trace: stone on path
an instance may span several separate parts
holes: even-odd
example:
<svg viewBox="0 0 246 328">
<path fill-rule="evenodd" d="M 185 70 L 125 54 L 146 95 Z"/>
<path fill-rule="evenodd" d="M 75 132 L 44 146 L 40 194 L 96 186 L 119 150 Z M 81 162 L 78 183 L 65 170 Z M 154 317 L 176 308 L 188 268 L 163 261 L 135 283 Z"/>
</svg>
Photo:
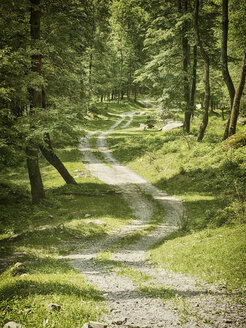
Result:
<svg viewBox="0 0 246 328">
<path fill-rule="evenodd" d="M 61 310 L 61 306 L 59 304 L 51 303 L 49 305 L 48 303 L 47 309 L 51 311 L 60 311 Z"/>
<path fill-rule="evenodd" d="M 126 323 L 127 322 L 127 318 L 119 318 L 115 320 L 111 323 L 114 325 L 122 325 Z"/>
<path fill-rule="evenodd" d="M 149 127 L 145 124 L 141 123 L 140 126 L 140 130 L 145 130 Z"/>
<path fill-rule="evenodd" d="M 105 323 L 99 322 L 90 321 L 89 323 L 85 323 L 82 327 L 83 328 L 106 328 L 109 326 Z"/>
<path fill-rule="evenodd" d="M 90 220 L 86 222 L 89 224 L 95 224 L 105 226 L 107 226 L 107 223 L 103 221 L 99 220 Z"/>
<path fill-rule="evenodd" d="M 4 325 L 3 328 L 19 328 L 23 327 L 23 326 L 17 323 L 12 321 L 13 322 L 9 322 Z"/>
</svg>

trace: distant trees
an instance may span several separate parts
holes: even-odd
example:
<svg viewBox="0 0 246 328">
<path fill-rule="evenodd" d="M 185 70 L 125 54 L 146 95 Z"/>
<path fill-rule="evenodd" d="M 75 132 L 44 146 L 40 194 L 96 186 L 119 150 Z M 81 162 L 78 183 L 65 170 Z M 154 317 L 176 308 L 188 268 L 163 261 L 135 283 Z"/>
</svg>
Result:
<svg viewBox="0 0 246 328">
<path fill-rule="evenodd" d="M 165 112 L 184 111 L 184 130 L 189 134 L 191 118 L 194 114 L 195 102 L 200 102 L 204 96 L 203 113 L 203 118 L 198 137 L 198 142 L 203 139 L 208 120 L 210 103 L 213 112 L 215 104 L 223 106 L 228 98 L 221 76 L 221 71 L 225 84 L 228 88 L 232 108 L 235 92 L 234 86 L 229 71 L 229 65 L 234 79 L 240 74 L 237 64 L 242 53 L 242 46 L 246 45 L 245 38 L 246 33 L 244 16 L 246 12 L 246 6 L 244 1 L 231 0 L 230 14 L 231 18 L 231 28 L 228 30 L 228 1 L 209 0 L 200 4 L 198 0 L 158 1 L 148 2 L 145 8 L 150 16 L 149 25 L 144 42 L 144 50 L 147 54 L 145 64 L 137 70 L 135 81 L 146 87 L 153 95 L 157 96 Z M 203 79 L 202 60 L 204 64 L 205 78 L 206 83 L 204 89 L 200 86 Z M 229 35 L 230 54 L 227 56 L 228 31 Z M 225 134 L 226 138 L 229 134 L 230 119 Z M 219 45 L 219 39 L 222 29 L 221 51 Z M 239 93 L 243 94 L 242 82 Z M 231 125 L 230 135 L 235 129 Z M 200 7 L 199 16 L 197 14 L 197 7 Z M 219 58 L 221 52 L 221 68 Z M 236 108 L 239 108 L 238 100 Z"/>
</svg>

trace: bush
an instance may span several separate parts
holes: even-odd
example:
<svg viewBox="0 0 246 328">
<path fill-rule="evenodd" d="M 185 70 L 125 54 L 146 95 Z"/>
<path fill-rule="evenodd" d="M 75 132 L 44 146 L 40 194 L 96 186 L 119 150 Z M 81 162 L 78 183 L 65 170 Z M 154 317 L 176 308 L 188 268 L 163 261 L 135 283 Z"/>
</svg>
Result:
<svg viewBox="0 0 246 328">
<path fill-rule="evenodd" d="M 236 149 L 241 147 L 246 146 L 246 131 L 242 132 L 239 132 L 233 135 L 224 141 L 222 145 L 222 149 L 224 150 L 228 150 L 232 148 Z"/>
</svg>

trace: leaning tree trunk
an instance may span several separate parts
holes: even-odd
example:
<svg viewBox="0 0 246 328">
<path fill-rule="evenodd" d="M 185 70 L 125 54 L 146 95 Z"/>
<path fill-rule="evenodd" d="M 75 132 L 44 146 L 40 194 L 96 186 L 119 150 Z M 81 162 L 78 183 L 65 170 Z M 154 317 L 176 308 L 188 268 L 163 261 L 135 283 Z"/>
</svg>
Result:
<svg viewBox="0 0 246 328">
<path fill-rule="evenodd" d="M 38 147 L 31 142 L 30 141 L 26 148 L 27 160 L 27 165 L 31 187 L 32 200 L 33 204 L 38 204 L 45 195 L 43 185 L 41 177 L 38 159 Z M 31 15 L 30 19 L 31 31 L 31 39 L 35 48 L 40 38 L 40 18 L 41 14 L 40 5 L 40 0 L 31 0 Z M 42 108 L 42 87 L 40 86 L 35 88 L 29 88 L 30 95 L 31 105 L 30 116 L 34 112 L 35 108 Z M 41 75 L 41 55 L 38 50 L 36 54 L 32 55 L 31 60 L 31 71 L 36 74 Z M 34 127 L 31 128 L 34 129 Z"/>
<path fill-rule="evenodd" d="M 76 182 L 72 176 L 70 174 L 64 165 L 54 152 L 54 151 L 51 144 L 50 137 L 48 133 L 46 133 L 44 137 L 44 140 L 47 146 L 40 145 L 40 149 L 43 155 L 46 159 L 53 167 L 57 169 L 57 170 L 60 174 L 67 184 L 76 184 Z"/>
<path fill-rule="evenodd" d="M 223 78 L 227 87 L 229 93 L 230 99 L 230 106 L 232 110 L 232 108 L 235 94 L 235 90 L 228 68 L 227 46 L 228 40 L 228 26 L 229 22 L 228 17 L 228 0 L 222 0 L 222 27 L 221 48 L 221 65 Z M 227 122 L 223 138 L 224 141 L 228 136 L 229 134 L 230 116 Z"/>
<path fill-rule="evenodd" d="M 238 87 L 236 91 L 235 95 L 231 112 L 229 128 L 229 136 L 230 136 L 236 133 L 237 118 L 238 118 L 240 106 L 240 102 L 244 87 L 245 83 L 246 69 L 246 48 L 245 46 L 243 60 L 240 76 L 240 79 Z"/>
<path fill-rule="evenodd" d="M 197 139 L 197 141 L 201 142 L 204 136 L 205 132 L 208 122 L 208 113 L 209 109 L 210 93 L 210 89 L 209 68 L 210 70 L 209 63 L 209 59 L 208 55 L 203 46 L 200 37 L 199 28 L 198 24 L 199 10 L 199 0 L 195 0 L 194 13 L 194 30 L 195 34 L 196 44 L 200 52 L 204 62 L 204 83 L 205 89 L 204 102 L 203 107 L 204 105 L 204 112 L 202 122 L 200 126 L 199 133 Z"/>
<path fill-rule="evenodd" d="M 64 165 L 55 153 L 52 146 L 50 137 L 49 133 L 45 133 L 44 136 L 44 145 L 40 145 L 39 147 L 43 155 L 46 159 L 53 167 L 57 169 L 57 170 L 60 174 L 67 184 L 76 184 L 76 182 L 74 179 L 70 174 Z M 42 89 L 42 108 L 46 110 L 46 95 L 44 89 Z"/>
</svg>

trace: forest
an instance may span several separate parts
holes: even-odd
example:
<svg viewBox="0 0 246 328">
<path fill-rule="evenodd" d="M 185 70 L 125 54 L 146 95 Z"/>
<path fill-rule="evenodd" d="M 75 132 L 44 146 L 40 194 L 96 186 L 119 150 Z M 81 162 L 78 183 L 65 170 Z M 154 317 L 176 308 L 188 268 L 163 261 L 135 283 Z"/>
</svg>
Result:
<svg viewBox="0 0 246 328">
<path fill-rule="evenodd" d="M 0 7 L 0 288 L 0 327 L 80 327 L 87 328 L 120 327 L 136 328 L 153 327 L 246 327 L 246 96 L 245 88 L 246 68 L 246 1 L 240 0 L 1 0 Z"/>
</svg>

